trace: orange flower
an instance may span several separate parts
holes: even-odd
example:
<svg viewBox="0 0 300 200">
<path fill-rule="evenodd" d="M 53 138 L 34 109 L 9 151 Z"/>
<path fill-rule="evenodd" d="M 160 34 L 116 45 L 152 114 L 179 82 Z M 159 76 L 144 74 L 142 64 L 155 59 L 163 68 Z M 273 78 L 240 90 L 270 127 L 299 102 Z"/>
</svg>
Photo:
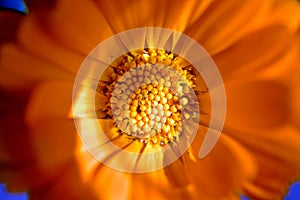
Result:
<svg viewBox="0 0 300 200">
<path fill-rule="evenodd" d="M 218 199 L 239 199 L 239 194 L 245 194 L 254 199 L 280 199 L 287 191 L 289 184 L 300 178 L 300 126 L 298 119 L 300 115 L 298 82 L 300 53 L 300 7 L 299 2 L 292 0 L 241 1 L 237 0 L 219 1 L 78 1 L 28 1 L 30 16 L 17 16 L 11 13 L 1 13 L 1 41 L 0 80 L 1 91 L 0 140 L 0 181 L 6 183 L 10 191 L 28 191 L 32 199 Z M 163 169 L 152 173 L 132 174 L 117 171 L 103 165 L 87 152 L 77 135 L 73 119 L 69 116 L 72 106 L 72 90 L 76 74 L 83 60 L 93 47 L 114 34 L 134 28 L 155 26 L 167 28 L 185 33 L 204 46 L 218 66 L 225 84 L 227 99 L 227 114 L 223 132 L 217 144 L 207 157 L 200 159 L 194 154 L 198 152 L 207 129 L 207 120 L 201 119 L 198 133 L 191 147 L 180 159 Z M 204 107 L 209 104 L 209 98 L 202 98 Z M 103 124 L 103 128 L 109 128 L 108 124 Z"/>
</svg>

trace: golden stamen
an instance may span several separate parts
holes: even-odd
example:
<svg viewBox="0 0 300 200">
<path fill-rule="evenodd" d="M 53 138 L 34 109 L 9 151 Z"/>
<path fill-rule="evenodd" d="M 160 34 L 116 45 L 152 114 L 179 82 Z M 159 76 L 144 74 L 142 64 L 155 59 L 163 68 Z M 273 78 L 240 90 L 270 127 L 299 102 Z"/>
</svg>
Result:
<svg viewBox="0 0 300 200">
<path fill-rule="evenodd" d="M 111 83 L 106 82 L 101 84 L 106 85 L 104 94 L 110 99 L 109 103 L 105 106 L 106 118 L 113 118 L 112 113 L 114 114 L 115 118 L 119 119 L 120 123 L 116 122 L 114 124 L 120 134 L 125 134 L 144 143 L 155 145 L 158 144 L 163 146 L 169 143 L 177 140 L 180 134 L 181 119 L 190 119 L 192 116 L 187 112 L 182 112 L 182 106 L 192 103 L 187 94 L 192 91 L 190 88 L 194 87 L 194 83 L 195 77 L 192 72 L 192 66 L 183 64 L 182 58 L 164 50 L 160 49 L 145 49 L 130 52 L 115 61 L 112 67 L 115 74 L 111 75 L 112 79 Z M 123 85 L 124 89 L 118 89 L 119 85 Z M 113 106 L 116 108 L 113 112 L 111 110 Z M 180 74 L 179 78 L 174 75 Z M 124 105 L 120 102 L 126 101 Z"/>
</svg>

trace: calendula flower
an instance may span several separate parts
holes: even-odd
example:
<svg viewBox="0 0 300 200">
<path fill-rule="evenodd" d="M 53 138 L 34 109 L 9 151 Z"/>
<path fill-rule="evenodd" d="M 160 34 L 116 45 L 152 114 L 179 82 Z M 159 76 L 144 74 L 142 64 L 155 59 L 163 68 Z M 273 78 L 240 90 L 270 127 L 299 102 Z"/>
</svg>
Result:
<svg viewBox="0 0 300 200">
<path fill-rule="evenodd" d="M 13 13 L 1 13 L 1 41 L 0 80 L 1 90 L 0 150 L 0 179 L 12 191 L 27 191 L 32 199 L 235 199 L 239 199 L 239 195 L 243 194 L 255 199 L 281 199 L 287 191 L 289 185 L 300 178 L 300 165 L 299 104 L 299 92 L 297 87 L 299 71 L 300 2 L 292 0 L 283 1 L 275 0 L 241 2 L 237 0 L 219 1 L 99 1 L 33 1 L 27 1 L 30 14 L 26 16 L 19 16 Z M 162 79 L 160 83 L 152 83 L 143 78 L 144 84 L 139 88 L 132 90 L 136 96 L 128 94 L 128 106 L 129 120 L 138 126 L 121 125 L 122 120 L 112 120 L 114 115 L 119 116 L 121 112 L 118 106 L 112 108 L 112 91 L 118 93 L 117 81 L 122 80 L 130 87 L 125 72 L 139 73 L 139 64 L 135 61 L 142 61 L 146 66 L 155 63 L 171 66 L 172 71 L 182 74 L 187 86 L 196 91 L 199 106 L 200 122 L 196 125 L 198 130 L 192 143 L 179 159 L 167 166 L 152 172 L 138 174 L 123 172 L 108 167 L 91 155 L 78 136 L 74 123 L 79 117 L 72 114 L 76 106 L 72 106 L 72 93 L 76 75 L 83 61 L 94 47 L 109 37 L 124 31 L 143 27 L 160 27 L 184 33 L 198 42 L 207 50 L 218 67 L 225 85 L 227 100 L 227 112 L 223 131 L 217 143 L 207 156 L 200 159 L 197 154 L 208 129 L 211 116 L 211 99 L 205 83 L 189 65 L 185 65 L 182 56 L 164 49 L 148 48 L 139 49 L 135 52 L 128 52 L 111 61 L 116 64 L 106 70 L 100 81 L 96 81 L 95 104 L 101 108 L 97 115 L 100 126 L 115 144 L 128 151 L 135 152 L 140 150 L 145 144 L 149 151 L 176 142 L 181 129 L 194 128 L 195 125 L 180 126 L 181 119 L 191 118 L 190 114 L 182 112 L 180 105 L 188 103 L 190 99 L 181 98 L 180 93 L 176 94 L 167 88 L 168 77 L 159 73 Z M 157 126 L 166 130 L 158 135 L 147 130 L 147 124 L 153 118 Z M 145 134 L 132 142 L 132 137 L 137 137 L 139 128 L 143 128 Z M 155 106 L 163 106 L 165 112 L 160 115 Z M 88 131 L 96 131 L 96 124 L 90 124 Z M 126 129 L 132 129 L 133 135 L 126 135 Z M 105 159 L 114 161 L 115 153 Z M 183 101 L 178 105 L 175 95 Z M 151 75 L 156 73 L 148 69 Z M 123 140 L 114 140 L 114 136 Z M 158 157 L 154 162 L 165 157 Z"/>
</svg>

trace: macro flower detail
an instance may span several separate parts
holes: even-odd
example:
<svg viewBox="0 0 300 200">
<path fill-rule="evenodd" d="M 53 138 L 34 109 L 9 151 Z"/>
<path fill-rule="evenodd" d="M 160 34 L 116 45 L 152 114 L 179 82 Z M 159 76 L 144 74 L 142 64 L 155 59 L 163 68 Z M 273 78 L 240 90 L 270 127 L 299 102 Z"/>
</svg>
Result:
<svg viewBox="0 0 300 200">
<path fill-rule="evenodd" d="M 192 65 L 182 66 L 184 62 L 180 62 L 180 57 L 174 57 L 172 53 L 168 53 L 162 50 L 148 49 L 150 50 L 137 50 L 123 56 L 121 63 L 115 63 L 116 67 L 112 68 L 113 73 L 109 75 L 113 79 L 111 83 L 102 82 L 98 85 L 107 91 L 101 91 L 109 99 L 108 103 L 103 110 L 106 110 L 106 117 L 114 118 L 120 131 L 144 143 L 160 144 L 162 146 L 178 139 L 181 127 L 181 118 L 186 120 L 192 117 L 190 113 L 197 114 L 197 112 L 193 112 L 193 106 L 198 106 L 197 100 L 195 95 L 190 95 L 194 83 L 195 76 L 191 74 Z"/>
<path fill-rule="evenodd" d="M 122 171 L 139 173 L 155 171 L 169 165 L 177 160 L 186 151 L 190 148 L 190 156 L 193 160 L 198 156 L 203 157 L 209 153 L 219 138 L 225 117 L 226 101 L 222 79 L 215 65 L 203 48 L 186 35 L 167 29 L 151 27 L 146 27 L 128 31 L 115 35 L 94 48 L 82 64 L 74 84 L 73 101 L 73 117 L 80 136 L 88 151 L 97 159 L 110 167 Z M 203 145 L 197 147 L 197 151 L 193 153 L 190 147 L 198 131 L 201 115 L 211 118 L 208 122 L 209 127 Z M 206 102 L 207 111 L 201 110 L 203 106 L 200 99 L 207 95 L 211 96 L 212 107 Z M 118 46 L 119 51 L 114 51 L 114 46 Z M 130 41 L 135 38 L 135 43 Z M 129 164 L 124 164 L 127 159 Z"/>
<path fill-rule="evenodd" d="M 236 200 L 244 196 L 250 199 L 263 199 L 278 200 L 283 199 L 292 184 L 300 180 L 300 156 L 299 96 L 300 24 L 300 5 L 298 0 L 255 0 L 251 1 L 229 0 L 152 1 L 144 0 L 71 0 L 25 0 L 29 12 L 27 16 L 11 10 L 0 10 L 0 181 L 12 192 L 26 192 L 31 200 L 75 199 L 92 200 L 189 199 Z M 172 75 L 177 77 L 174 82 L 184 82 L 173 87 Z M 185 94 L 189 90 L 192 96 Z M 154 132 L 149 131 L 150 125 Z"/>
</svg>

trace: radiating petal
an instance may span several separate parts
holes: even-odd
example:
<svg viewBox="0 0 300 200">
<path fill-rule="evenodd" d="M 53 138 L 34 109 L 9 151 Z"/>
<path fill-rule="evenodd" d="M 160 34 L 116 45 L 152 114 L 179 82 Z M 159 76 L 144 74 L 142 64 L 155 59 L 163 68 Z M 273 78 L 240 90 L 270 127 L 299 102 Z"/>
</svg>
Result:
<svg viewBox="0 0 300 200">
<path fill-rule="evenodd" d="M 33 188 L 29 190 L 29 195 L 30 199 L 34 200 L 38 200 L 42 199 L 46 200 L 61 199 L 85 199 L 96 200 L 100 199 L 89 185 L 82 176 L 82 173 L 80 169 L 80 165 L 74 160 L 67 164 L 52 180 L 45 183 L 42 183 Z"/>
<path fill-rule="evenodd" d="M 233 43 L 254 29 L 257 25 L 263 18 L 269 7 L 268 3 L 254 0 L 254 1 L 243 2 L 236 0 L 225 1 L 213 1 L 201 16 L 185 30 L 185 33 L 197 40 L 211 55 L 213 55 L 227 48 Z"/>
<path fill-rule="evenodd" d="M 81 155 L 77 157 L 78 168 L 80 172 L 82 179 L 87 187 L 96 195 L 97 199 L 128 199 L 129 195 L 132 194 L 131 189 L 131 180 L 132 174 L 117 171 L 104 165 L 97 160 L 90 154 L 85 150 L 83 150 Z M 64 185 L 68 185 L 68 179 L 65 179 L 66 183 Z M 63 188 L 63 183 L 61 187 Z"/>
<path fill-rule="evenodd" d="M 300 58 L 300 41 L 297 50 L 297 56 L 294 60 L 293 64 L 295 67 L 287 69 L 286 71 L 275 77 L 277 78 L 276 79 L 284 84 L 290 92 L 289 98 L 290 108 L 290 118 L 292 123 L 300 129 L 300 120 L 299 122 L 300 116 L 300 103 L 299 105 L 300 99 L 300 91 L 299 84 L 300 70 L 299 66 Z M 299 31 L 298 35 L 300 39 L 300 29 L 299 27 Z"/>
<path fill-rule="evenodd" d="M 265 129 L 272 128 L 278 126 L 287 122 L 290 114 L 289 105 L 288 98 L 289 100 L 289 94 L 287 88 L 283 85 L 278 82 L 274 81 L 251 81 L 247 82 L 240 82 L 237 84 L 228 84 L 226 88 L 227 90 L 227 114 L 225 124 L 225 130 L 229 131 L 233 130 L 233 131 L 237 130 L 241 131 L 248 130 L 256 131 L 258 129 Z"/>
<path fill-rule="evenodd" d="M 55 80 L 72 80 L 73 78 L 70 72 L 65 70 L 59 66 L 44 59 L 28 52 L 24 52 L 23 49 L 11 44 L 7 44 L 1 48 L 0 73 L 0 85 L 3 87 L 13 89 L 27 89 L 33 86 L 37 81 L 54 79 Z"/>
<path fill-rule="evenodd" d="M 249 150 L 251 151 L 259 165 L 258 177 L 251 183 L 247 183 L 245 186 L 245 191 L 253 197 L 259 199 L 281 199 L 285 192 L 287 192 L 288 186 L 292 181 L 300 178 L 300 161 L 299 157 L 300 149 L 300 139 L 299 130 L 289 125 L 284 125 L 275 129 L 271 129 L 262 131 L 233 132 L 229 134 L 234 137 Z"/>
<path fill-rule="evenodd" d="M 22 25 L 20 28 L 18 36 L 19 44 L 19 48 L 24 51 L 30 55 L 40 59 L 47 63 L 51 64 L 55 67 L 63 71 L 64 69 L 70 73 L 75 74 L 80 66 L 80 65 L 86 55 L 80 52 L 76 52 L 74 48 L 69 48 L 65 46 L 60 42 L 55 40 L 55 37 L 51 36 L 47 30 L 39 23 L 38 18 L 33 15 L 32 17 L 27 19 L 23 21 Z M 33 67 L 37 68 L 39 66 L 35 65 Z M 59 26 L 54 29 L 58 30 Z"/>
<path fill-rule="evenodd" d="M 17 159 L 10 160 L 8 159 L 1 159 L 0 166 L 1 170 L 0 177 L 1 181 L 7 183 L 8 189 L 12 191 L 23 191 L 35 188 L 45 183 L 57 178 L 59 173 L 66 168 L 66 164 L 71 160 L 76 152 L 78 152 L 77 148 L 78 140 L 76 137 L 73 123 L 57 118 L 57 119 L 40 120 L 37 126 L 30 131 L 32 132 L 26 132 L 16 133 L 10 132 L 10 137 L 1 138 L 10 145 L 11 152 L 8 152 L 10 156 L 16 155 Z M 23 143 L 16 142 L 20 140 Z"/>
<path fill-rule="evenodd" d="M 33 126 L 37 125 L 37 121 L 42 119 L 53 118 L 58 117 L 67 119 L 71 109 L 72 103 L 72 91 L 73 83 L 66 81 L 52 81 L 50 82 L 46 82 L 39 85 L 33 90 L 32 94 L 27 107 L 27 114 L 26 119 L 30 126 Z"/>
<path fill-rule="evenodd" d="M 34 17 L 38 27 L 48 37 L 51 41 L 56 43 L 62 47 L 81 54 L 86 54 L 99 43 L 108 37 L 113 35 L 107 23 L 101 12 L 97 8 L 95 2 L 90 0 L 85 1 L 75 0 L 71 2 L 67 0 L 57 1 L 55 8 L 55 12 L 51 12 L 45 13 L 44 17 L 40 17 L 41 13 Z"/>
<path fill-rule="evenodd" d="M 68 82 L 51 82 L 42 84 L 35 89 L 28 103 L 26 119 L 30 130 L 29 137 L 32 146 L 35 153 L 34 157 L 42 169 L 50 169 L 55 167 L 59 164 L 62 164 L 72 157 L 76 150 L 76 146 L 78 142 L 74 123 L 72 119 L 68 119 L 68 115 L 71 107 L 71 102 L 72 84 Z"/>
<path fill-rule="evenodd" d="M 277 24 L 284 25 L 291 32 L 295 32 L 299 28 L 300 18 L 300 6 L 299 2 L 291 0 L 283 1 L 279 0 L 275 0 L 277 1 L 272 1 L 272 6 L 270 12 L 270 16 L 265 16 L 269 18 L 268 19 L 261 22 L 262 26 L 267 26 L 271 24 Z"/>
<path fill-rule="evenodd" d="M 232 197 L 239 192 L 242 185 L 254 178 L 257 172 L 257 164 L 250 152 L 241 145 L 234 139 L 222 133 L 218 142 L 210 153 L 205 158 L 201 159 L 197 158 L 194 162 L 187 153 L 184 158 L 186 169 L 196 187 L 199 196 L 204 196 L 208 199 L 220 199 L 223 197 Z M 193 152 L 198 152 L 203 140 L 205 133 L 205 128 L 200 126 L 197 136 L 192 145 Z"/>
<path fill-rule="evenodd" d="M 139 200 L 140 199 L 157 199 L 161 200 L 166 199 L 181 199 L 184 197 L 173 187 L 169 182 L 169 180 L 165 174 L 163 170 L 159 170 L 151 173 L 141 174 L 137 174 L 132 177 L 132 183 L 133 191 L 132 195 L 129 199 Z M 175 172 L 180 174 L 180 171 Z"/>
<path fill-rule="evenodd" d="M 275 26 L 270 26 L 250 34 L 238 41 L 230 47 L 226 49 L 222 52 L 212 57 L 219 68 L 224 80 L 227 81 L 234 79 L 237 77 L 242 78 L 253 77 L 257 76 L 257 70 L 265 70 L 274 66 L 275 70 L 278 65 L 276 63 L 284 59 L 286 54 L 293 53 L 295 48 L 292 46 L 297 40 L 289 30 L 283 26 Z M 289 63 L 283 63 L 286 68 Z M 272 37 L 269 36 L 272 34 Z"/>
<path fill-rule="evenodd" d="M 167 1 L 148 1 L 146 0 L 138 1 L 133 1 L 97 1 L 100 11 L 104 13 L 104 15 L 112 28 L 112 30 L 116 33 L 130 29 L 141 27 L 162 27 L 172 29 L 179 31 L 183 31 L 189 23 L 194 22 L 207 6 L 211 1 L 182 1 L 176 0 L 171 2 Z M 113 14 L 118 12 L 118 15 Z M 118 6 L 115 6 L 117 2 Z"/>
</svg>

